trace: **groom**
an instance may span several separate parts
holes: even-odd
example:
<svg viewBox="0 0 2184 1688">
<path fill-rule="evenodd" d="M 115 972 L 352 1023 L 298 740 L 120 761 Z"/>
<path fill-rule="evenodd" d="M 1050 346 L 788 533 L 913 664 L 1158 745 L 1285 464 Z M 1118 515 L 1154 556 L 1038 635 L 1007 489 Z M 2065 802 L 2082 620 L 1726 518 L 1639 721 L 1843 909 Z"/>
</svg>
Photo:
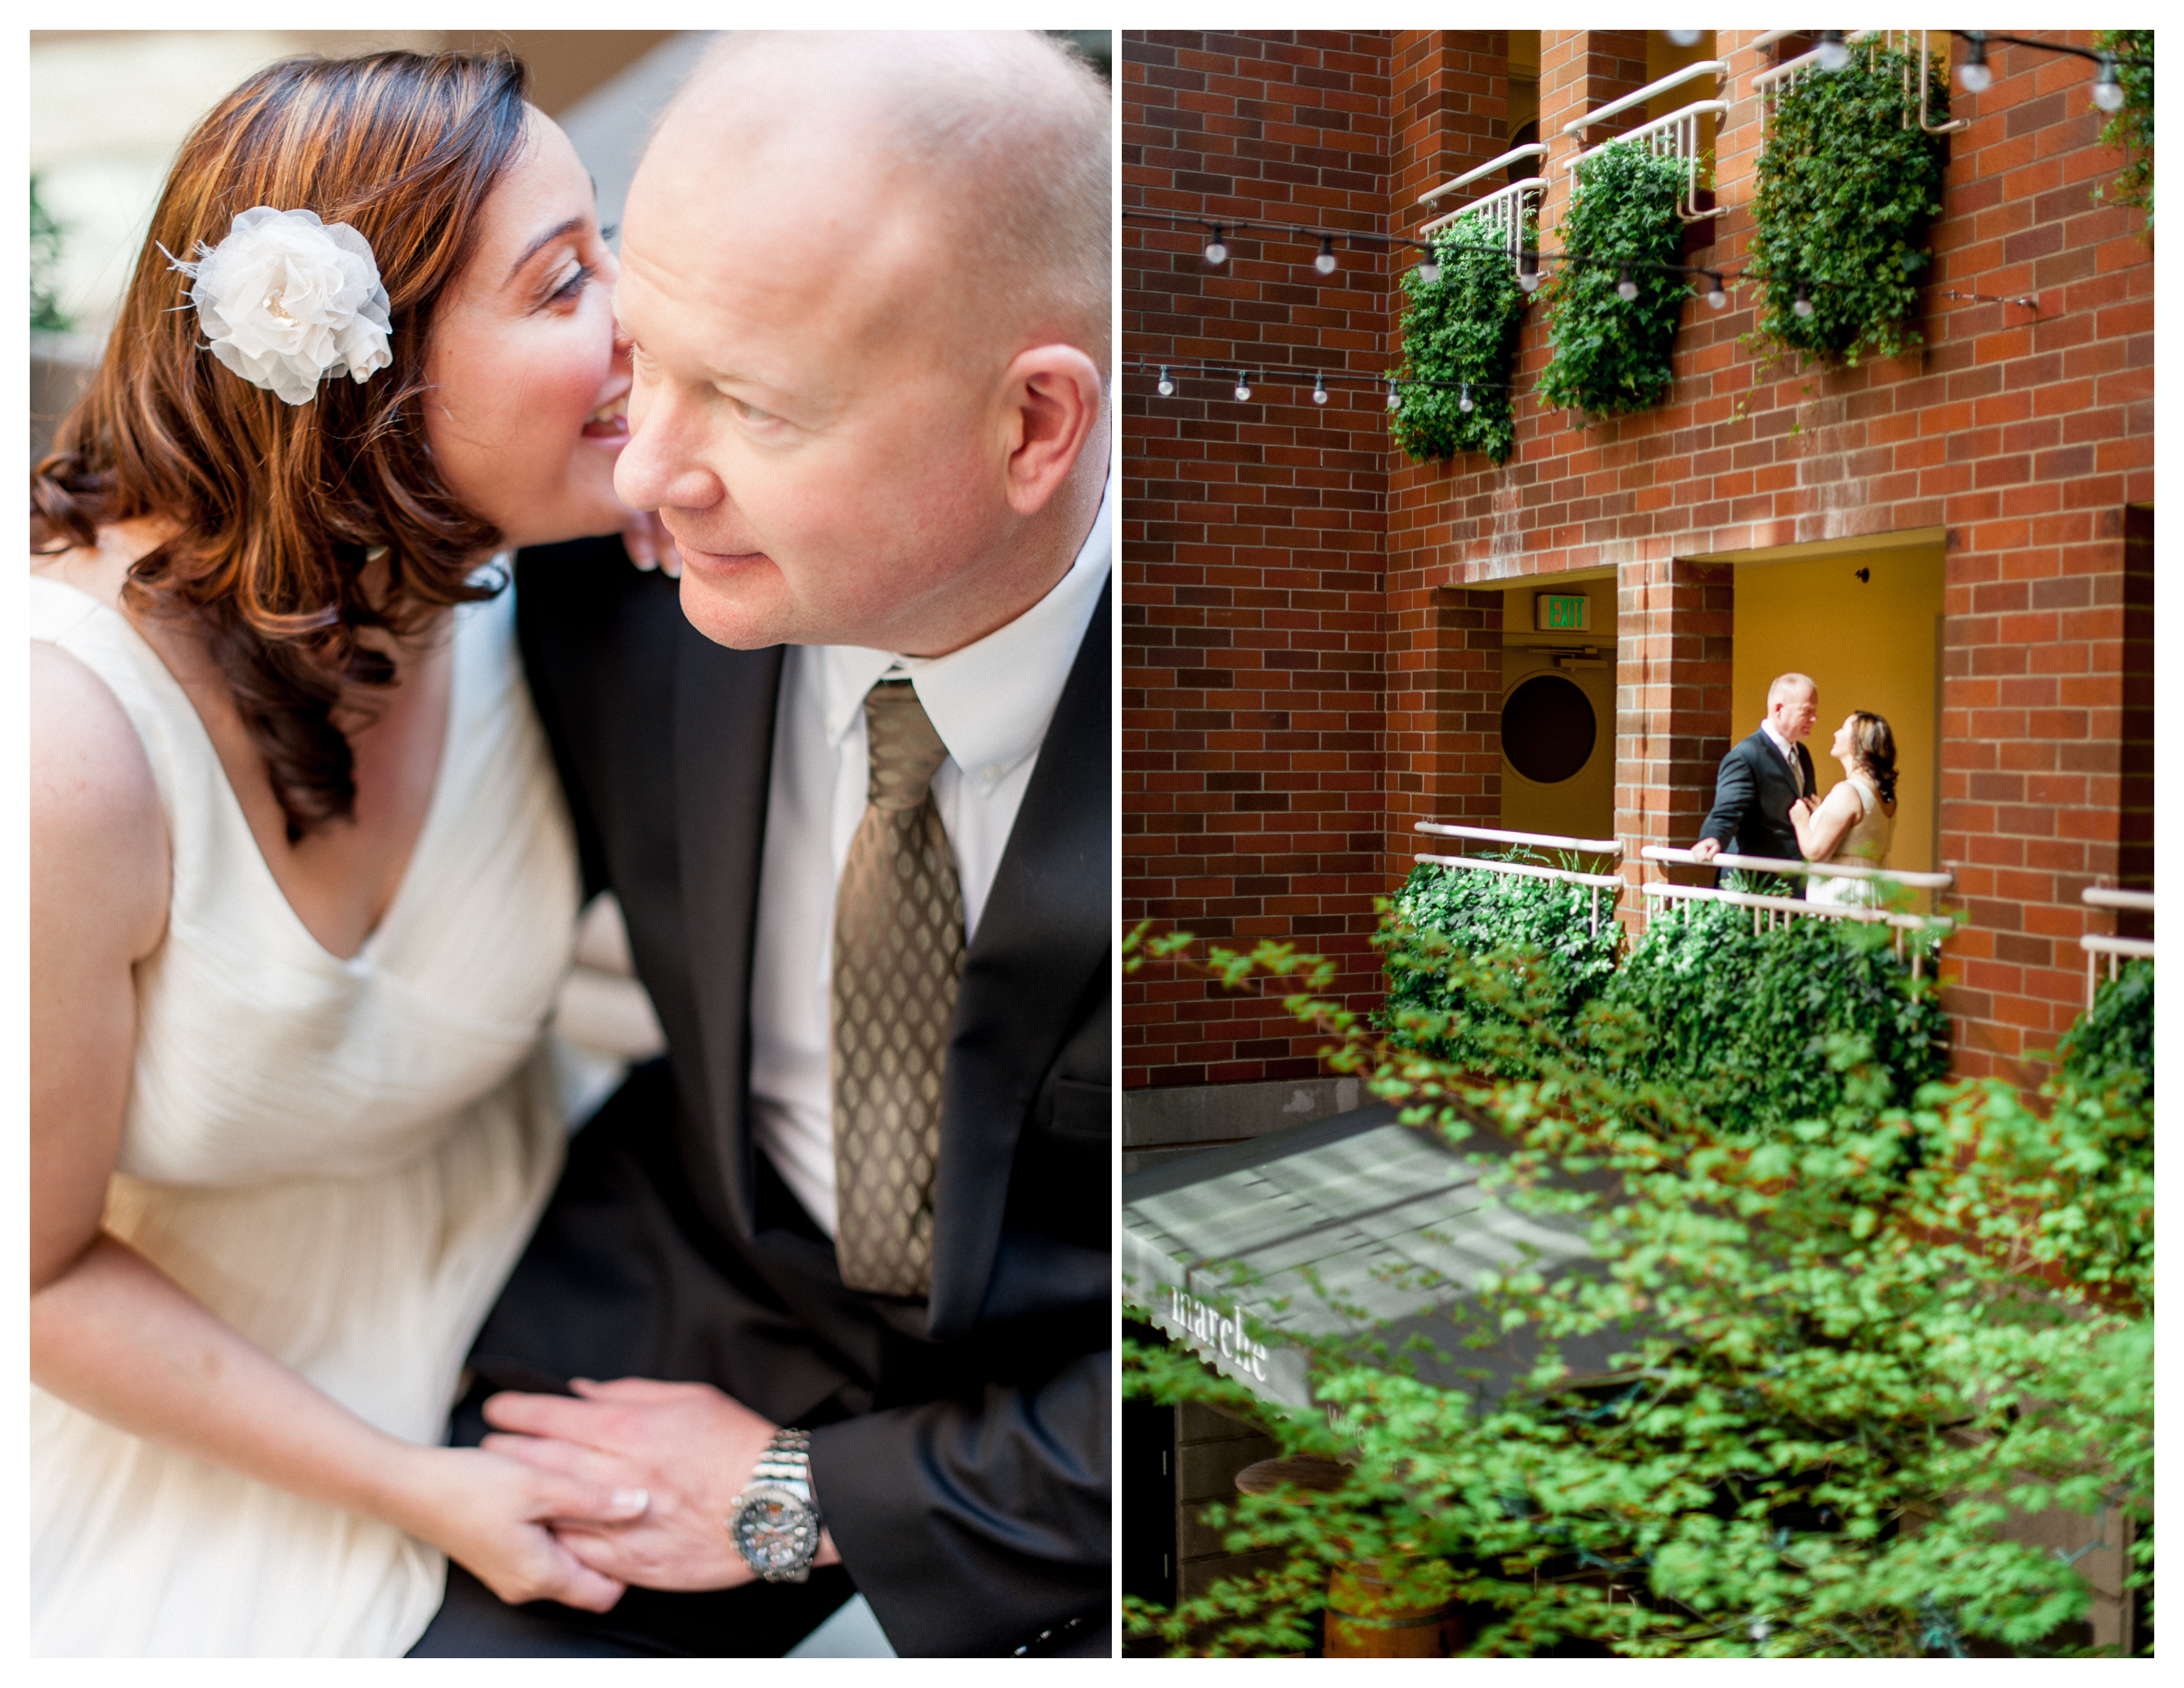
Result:
<svg viewBox="0 0 2184 1688">
<path fill-rule="evenodd" d="M 1816 788 L 1812 760 L 1802 744 L 1817 720 L 1817 686 L 1808 677 L 1791 671 L 1774 678 L 1767 694 L 1767 714 L 1759 728 L 1730 750 L 1719 766 L 1715 803 L 1692 852 L 1700 861 L 1710 861 L 1728 845 L 1734 854 L 1792 861 L 1802 859 L 1790 811 L 1797 803 L 1813 798 Z"/>
<path fill-rule="evenodd" d="M 617 315 L 635 342 L 636 382 L 616 485 L 631 504 L 658 510 L 684 561 L 681 583 L 630 570 L 612 539 L 526 553 L 519 564 L 519 618 L 530 679 L 570 796 L 590 887 L 615 890 L 669 1044 L 577 1137 L 560 1188 L 473 1352 L 476 1390 L 457 1426 L 498 1451 L 649 1491 L 643 1518 L 558 1529 L 578 1557 L 632 1586 L 610 1613 L 503 1605 L 459 1568 L 420 1654 L 716 1655 L 780 1652 L 856 1589 L 901 1654 L 1108 1653 L 1111 1384 L 1109 97 L 1095 76 L 1039 36 L 731 36 L 665 115 L 629 194 Z"/>
</svg>

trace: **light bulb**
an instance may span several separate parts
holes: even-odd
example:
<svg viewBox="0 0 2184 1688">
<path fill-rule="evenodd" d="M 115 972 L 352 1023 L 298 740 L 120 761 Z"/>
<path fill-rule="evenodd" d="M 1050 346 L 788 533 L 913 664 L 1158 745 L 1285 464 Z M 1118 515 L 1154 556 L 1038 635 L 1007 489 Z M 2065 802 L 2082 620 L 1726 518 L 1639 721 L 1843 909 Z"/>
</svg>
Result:
<svg viewBox="0 0 2184 1688">
<path fill-rule="evenodd" d="M 1459 408 L 1462 412 L 1470 413 L 1475 409 L 1468 382 L 1460 388 Z"/>
<path fill-rule="evenodd" d="M 1823 31 L 1814 61 L 1818 69 L 1831 72 L 1843 70 L 1850 61 L 1850 50 L 1843 41 L 1840 31 Z"/>
<path fill-rule="evenodd" d="M 1400 411 L 1402 405 L 1402 399 L 1398 385 L 1391 380 L 1390 383 L 1386 404 L 1387 409 L 1391 413 Z"/>
<path fill-rule="evenodd" d="M 1528 294 L 1535 292 L 1540 284 L 1540 276 L 1535 270 L 1521 270 L 1517 277 L 1518 284 L 1521 290 Z"/>
<path fill-rule="evenodd" d="M 1801 283 L 1798 287 L 1793 302 L 1792 309 L 1796 315 L 1802 319 L 1812 317 L 1814 308 L 1805 287 Z"/>
<path fill-rule="evenodd" d="M 1677 47 L 1689 47 L 1697 44 L 1703 31 L 1693 30 L 1669 30 L 1664 32 L 1669 41 Z"/>
<path fill-rule="evenodd" d="M 1315 386 L 1311 398 L 1315 404 L 1323 405 L 1328 403 L 1329 395 L 1323 383 L 1323 378 L 1316 376 Z"/>
<path fill-rule="evenodd" d="M 2120 81 L 2115 62 L 2111 58 L 2103 58 L 2092 95 L 2094 103 L 2102 110 L 2112 113 L 2120 110 L 2125 103 L 2125 91 Z"/>
<path fill-rule="evenodd" d="M 1248 383 L 1248 373 L 1240 371 L 1237 385 L 1234 389 L 1234 397 L 1239 401 L 1248 401 L 1251 396 L 1251 389 Z"/>
<path fill-rule="evenodd" d="M 1338 267 L 1338 260 L 1334 251 L 1331 239 L 1323 238 L 1322 252 L 1313 259 L 1313 266 L 1321 275 L 1333 275 Z"/>
<path fill-rule="evenodd" d="M 1441 267 L 1435 254 L 1429 248 L 1418 265 L 1418 274 L 1422 281 L 1429 285 L 1436 283 L 1440 278 Z"/>
<path fill-rule="evenodd" d="M 1228 250 L 1223 240 L 1223 231 L 1219 226 L 1216 226 L 1212 237 L 1204 250 L 1204 261 L 1210 265 L 1217 266 L 1225 262 L 1228 255 Z"/>
<path fill-rule="evenodd" d="M 1621 270 L 1616 289 L 1618 297 L 1625 302 L 1635 301 L 1639 293 L 1639 287 L 1627 266 Z"/>
<path fill-rule="evenodd" d="M 1175 390 L 1174 384 L 1169 376 L 1165 366 L 1161 367 L 1156 389 L 1160 396 L 1166 397 L 1173 396 Z"/>
<path fill-rule="evenodd" d="M 1712 309 L 1719 310 L 1724 309 L 1730 301 L 1719 276 L 1710 276 L 1711 287 L 1705 296 L 1706 302 Z"/>
<path fill-rule="evenodd" d="M 1960 84 L 1966 91 L 1976 93 L 1991 86 L 1993 74 L 1986 63 L 1986 42 L 1983 34 L 1975 34 L 1970 41 L 1967 58 L 1958 68 L 1957 75 Z"/>
</svg>

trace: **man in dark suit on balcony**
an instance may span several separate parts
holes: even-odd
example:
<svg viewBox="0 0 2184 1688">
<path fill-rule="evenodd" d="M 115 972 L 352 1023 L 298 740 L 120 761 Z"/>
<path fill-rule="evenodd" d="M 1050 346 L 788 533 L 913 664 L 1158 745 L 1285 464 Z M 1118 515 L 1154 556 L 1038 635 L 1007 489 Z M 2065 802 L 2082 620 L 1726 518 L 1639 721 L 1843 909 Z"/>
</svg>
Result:
<svg viewBox="0 0 2184 1688">
<path fill-rule="evenodd" d="M 1817 719 L 1817 685 L 1809 677 L 1793 672 L 1779 676 L 1769 687 L 1767 714 L 1759 728 L 1732 748 L 1719 765 L 1715 802 L 1692 853 L 1708 861 L 1727 848 L 1732 854 L 1795 861 L 1802 858 L 1789 812 L 1797 802 L 1812 799 L 1816 789 L 1813 763 L 1802 743 Z"/>
</svg>

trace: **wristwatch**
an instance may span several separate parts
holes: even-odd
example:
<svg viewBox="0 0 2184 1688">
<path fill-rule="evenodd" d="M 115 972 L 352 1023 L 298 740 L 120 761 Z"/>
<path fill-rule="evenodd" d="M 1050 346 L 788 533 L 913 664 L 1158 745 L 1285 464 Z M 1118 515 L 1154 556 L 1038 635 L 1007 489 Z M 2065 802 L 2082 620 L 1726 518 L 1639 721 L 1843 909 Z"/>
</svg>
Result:
<svg viewBox="0 0 2184 1688">
<path fill-rule="evenodd" d="M 777 1430 L 760 1455 L 744 1489 L 732 1502 L 727 1525 L 736 1549 L 757 1577 L 771 1582 L 805 1582 L 818 1549 L 822 1527 L 810 1485 L 809 1433 L 792 1428 Z"/>
</svg>

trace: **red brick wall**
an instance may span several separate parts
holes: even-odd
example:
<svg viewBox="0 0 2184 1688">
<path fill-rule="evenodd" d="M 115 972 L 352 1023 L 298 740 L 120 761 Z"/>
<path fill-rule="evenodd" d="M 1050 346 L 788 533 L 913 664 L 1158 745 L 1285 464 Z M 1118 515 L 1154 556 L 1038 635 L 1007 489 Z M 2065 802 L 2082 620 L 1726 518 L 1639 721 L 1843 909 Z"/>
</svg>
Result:
<svg viewBox="0 0 2184 1688">
<path fill-rule="evenodd" d="M 1379 878 L 1385 410 L 1377 391 L 1337 384 L 1324 408 L 1290 381 L 1256 377 L 1254 399 L 1237 404 L 1217 382 L 1183 380 L 1173 399 L 1157 398 L 1150 375 L 1124 375 L 1126 502 L 1123 540 L 1126 922 L 1151 917 L 1224 943 L 1291 934 L 1348 962 L 1344 988 L 1365 998 L 1379 977 L 1368 943 Z M 1324 32 L 1245 37 L 1165 31 L 1125 39 L 1123 58 L 1125 203 L 1200 215 L 1384 232 L 1390 125 L 1388 36 Z M 1217 270 L 1201 262 L 1206 233 L 1125 219 L 1125 344 L 1129 359 L 1290 366 L 1378 376 L 1388 367 L 1388 262 L 1378 245 L 1338 248 L 1338 276 L 1324 282 L 1311 267 L 1318 243 L 1232 233 L 1230 262 Z M 1312 1073 L 1315 1045 L 1279 1007 L 1153 967 L 1126 984 L 1126 1084 L 1179 1084 Z"/>
<path fill-rule="evenodd" d="M 2092 880 L 2150 870 L 2150 566 L 2142 539 L 2126 566 L 2126 506 L 2152 502 L 2152 254 L 2139 213 L 2094 205 L 2090 189 L 2122 164 L 2099 144 L 2086 64 L 2012 47 L 1994 51 L 1995 85 L 1954 103 L 1973 127 L 1953 137 L 1922 354 L 1838 371 L 1763 363 L 1737 341 L 1753 324 L 1749 292 L 1716 314 L 1694 297 L 1679 338 L 1669 403 L 1585 428 L 1524 397 L 1513 458 L 1412 464 L 1391 449 L 1373 401 L 1301 421 L 1282 405 L 1147 407 L 1140 379 L 1129 382 L 1125 577 L 1132 655 L 1133 907 L 1201 930 L 1294 933 L 1357 956 L 1371 904 L 1409 865 L 1418 816 L 1493 811 L 1490 638 L 1462 624 L 1485 587 L 1534 573 L 1613 565 L 1624 624 L 1618 686 L 1618 827 L 1626 844 L 1689 840 L 1710 798 L 1713 764 L 1728 744 L 1729 571 L 1686 558 L 1934 526 L 1947 529 L 1942 838 L 1973 925 L 1950 946 L 1960 1069 L 1984 1072 L 2052 1043 L 2083 1000 L 2079 933 L 2109 926 L 2077 900 Z M 1274 220 L 1321 220 L 1327 192 L 1262 131 L 1249 181 L 1201 188 L 1178 160 L 1243 148 L 1243 104 L 1295 86 L 1314 36 L 1239 57 L 1232 42 L 1161 36 L 1124 48 L 1136 203 L 1217 209 L 1224 192 Z M 1414 230 L 1419 181 L 1485 155 L 1490 64 L 1502 40 L 1486 36 L 1335 37 L 1349 92 L 1393 114 L 1379 146 L 1346 153 L 1342 209 Z M 1175 241 L 1126 220 L 1127 348 L 1245 346 L 1285 335 L 1363 369 L 1399 356 L 1393 295 L 1200 279 Z M 1131 1084 L 1290 1076 L 1302 1050 L 1263 1014 L 1194 985 L 1174 1011 L 1145 989 L 1128 1011 Z M 1552 141 L 1546 247 L 1567 180 L 1568 117 L 1642 81 L 1642 40 L 1549 31 L 1541 36 L 1541 133 Z M 1301 760 L 1330 747 L 1261 725 L 1303 704 L 1363 749 L 1339 759 L 1346 829 L 1323 855 L 1293 832 L 1278 859 L 1207 777 L 1260 772 L 1253 794 L 1320 801 L 1339 767 Z M 1708 261 L 1735 266 L 1751 239 L 1752 170 L 1761 141 L 1747 32 L 1720 32 L 1715 50 L 1733 63 Z M 1326 512 L 1336 486 L 1348 507 L 1314 536 L 1309 570 L 1273 510 Z M 1546 359 L 1544 322 L 1525 326 L 1518 384 L 1527 396 Z M 1945 297 L 1942 291 L 2038 298 L 2038 309 Z M 1380 804 L 1379 857 L 1360 864 L 1372 799 Z M 1218 668 L 1235 683 L 1225 694 L 1182 682 Z M 1329 709 L 1331 657 L 1357 663 Z M 1288 582 L 1311 574 L 1323 597 L 1309 604 Z"/>
</svg>

